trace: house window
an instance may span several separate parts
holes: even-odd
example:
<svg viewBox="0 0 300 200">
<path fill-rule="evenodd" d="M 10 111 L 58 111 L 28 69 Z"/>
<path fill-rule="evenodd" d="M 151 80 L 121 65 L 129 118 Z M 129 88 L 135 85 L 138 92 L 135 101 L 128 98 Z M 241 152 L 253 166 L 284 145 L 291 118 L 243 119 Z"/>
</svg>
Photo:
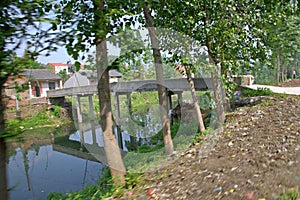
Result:
<svg viewBox="0 0 300 200">
<path fill-rule="evenodd" d="M 55 88 L 55 82 L 50 82 L 48 83 L 49 87 L 49 90 L 54 90 Z"/>
</svg>

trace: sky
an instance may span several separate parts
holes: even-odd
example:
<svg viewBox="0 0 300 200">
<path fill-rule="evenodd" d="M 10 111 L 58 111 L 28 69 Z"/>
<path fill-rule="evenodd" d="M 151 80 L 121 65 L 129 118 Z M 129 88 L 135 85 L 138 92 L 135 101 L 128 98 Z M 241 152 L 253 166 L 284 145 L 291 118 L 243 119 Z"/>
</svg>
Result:
<svg viewBox="0 0 300 200">
<path fill-rule="evenodd" d="M 42 55 L 38 57 L 37 61 L 43 64 L 48 64 L 46 63 L 52 62 L 67 63 L 67 61 L 71 61 L 73 64 L 75 61 L 67 52 L 66 48 L 62 47 L 59 47 L 56 52 L 52 52 L 49 56 L 44 56 Z M 119 56 L 120 52 L 120 50 L 114 46 L 108 43 L 108 54 L 110 55 L 114 55 Z M 78 61 L 82 63 L 83 64 L 85 64 L 85 62 L 81 60 Z M 95 51 L 95 48 L 94 48 L 89 51 L 91 52 Z"/>
<path fill-rule="evenodd" d="M 39 56 L 37 60 L 37 61 L 41 63 L 46 64 L 50 62 L 54 62 L 67 63 L 67 61 L 74 61 L 74 59 L 69 55 L 68 54 L 65 48 L 60 47 L 56 52 L 53 52 L 49 55 L 51 56 Z"/>
</svg>

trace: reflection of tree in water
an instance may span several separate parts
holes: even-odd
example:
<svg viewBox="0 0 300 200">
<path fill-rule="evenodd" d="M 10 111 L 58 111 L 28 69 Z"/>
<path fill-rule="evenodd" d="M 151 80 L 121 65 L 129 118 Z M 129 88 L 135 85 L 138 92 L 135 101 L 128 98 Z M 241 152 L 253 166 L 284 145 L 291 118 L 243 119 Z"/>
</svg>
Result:
<svg viewBox="0 0 300 200">
<path fill-rule="evenodd" d="M 22 149 L 23 161 L 24 167 L 27 183 L 28 191 L 32 190 L 31 189 L 31 186 L 30 179 L 28 171 L 29 171 L 29 165 L 27 155 L 28 157 L 28 151 L 23 151 Z"/>
</svg>

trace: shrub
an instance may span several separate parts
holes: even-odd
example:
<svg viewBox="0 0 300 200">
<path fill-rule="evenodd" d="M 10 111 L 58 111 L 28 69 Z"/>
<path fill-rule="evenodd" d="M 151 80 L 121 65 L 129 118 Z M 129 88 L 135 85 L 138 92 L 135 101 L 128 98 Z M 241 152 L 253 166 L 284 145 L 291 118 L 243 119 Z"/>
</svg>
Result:
<svg viewBox="0 0 300 200">
<path fill-rule="evenodd" d="M 249 89 L 243 88 L 242 91 L 243 95 L 248 97 L 261 96 L 267 96 L 274 95 L 274 93 L 268 88 L 259 88 L 256 90 Z"/>
</svg>

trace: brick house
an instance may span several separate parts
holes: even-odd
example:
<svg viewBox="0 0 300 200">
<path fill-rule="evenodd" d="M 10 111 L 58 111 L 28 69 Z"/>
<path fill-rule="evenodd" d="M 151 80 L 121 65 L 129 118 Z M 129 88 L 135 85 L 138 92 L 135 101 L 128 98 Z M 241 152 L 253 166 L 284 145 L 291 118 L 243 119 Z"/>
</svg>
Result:
<svg viewBox="0 0 300 200">
<path fill-rule="evenodd" d="M 28 81 L 29 91 L 29 98 L 38 97 L 46 97 L 47 95 L 47 91 L 50 90 L 59 89 L 63 88 L 62 85 L 62 81 L 61 77 L 56 74 L 55 74 L 49 70 L 45 69 L 26 69 L 28 70 L 24 70 L 21 74 L 26 77 Z"/>
<path fill-rule="evenodd" d="M 15 83 L 16 81 L 19 86 L 23 86 L 24 89 L 19 93 L 19 96 L 20 100 L 33 99 L 31 98 L 46 97 L 47 95 L 47 91 L 49 90 L 62 88 L 62 82 L 61 77 L 46 69 L 25 69 L 18 75 L 9 77 L 5 85 L 5 95 L 10 99 L 16 99 Z"/>
</svg>

